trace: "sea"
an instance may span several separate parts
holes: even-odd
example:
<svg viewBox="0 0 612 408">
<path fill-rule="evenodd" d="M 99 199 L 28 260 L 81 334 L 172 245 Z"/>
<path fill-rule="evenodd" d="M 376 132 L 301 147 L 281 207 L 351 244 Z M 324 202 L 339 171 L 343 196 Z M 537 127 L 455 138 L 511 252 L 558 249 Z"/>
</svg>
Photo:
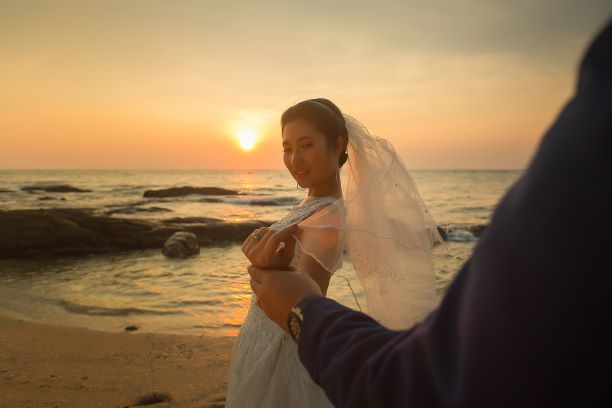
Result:
<svg viewBox="0 0 612 408">
<path fill-rule="evenodd" d="M 129 326 L 136 326 L 140 332 L 148 332 L 229 336 L 236 335 L 249 307 L 252 295 L 246 268 L 249 263 L 237 243 L 220 246 L 202 247 L 198 256 L 185 259 L 168 259 L 161 254 L 161 248 L 99 255 L 45 259 L 0 259 L 0 314 L 14 318 L 54 325 L 74 326 L 107 331 L 122 331 Z M 197 170 L 0 170 L 0 202 L 0 210 L 56 208 L 86 208 L 102 214 L 132 219 L 157 219 L 200 216 L 213 217 L 229 222 L 256 220 L 274 221 L 281 218 L 307 195 L 307 190 L 298 187 L 287 171 Z M 479 238 L 472 231 L 487 224 L 497 204 L 507 190 L 522 174 L 523 170 L 413 170 L 411 174 L 427 207 L 437 223 L 447 232 L 447 244 L 435 252 L 436 285 L 439 298 L 443 296 L 455 275 L 470 255 Z M 368 307 L 349 259 L 344 259 L 342 267 L 331 280 L 328 296 L 352 308 Z M 194 195 L 176 198 L 143 198 L 144 191 L 178 186 L 221 187 L 239 191 L 241 195 L 206 197 Z M 65 184 L 92 191 L 85 193 L 27 192 L 23 187 Z"/>
</svg>

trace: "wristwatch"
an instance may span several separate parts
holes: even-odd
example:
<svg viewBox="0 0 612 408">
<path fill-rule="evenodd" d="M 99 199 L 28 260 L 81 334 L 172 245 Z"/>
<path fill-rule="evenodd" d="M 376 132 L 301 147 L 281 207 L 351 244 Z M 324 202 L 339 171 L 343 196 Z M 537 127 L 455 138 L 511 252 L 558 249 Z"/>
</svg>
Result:
<svg viewBox="0 0 612 408">
<path fill-rule="evenodd" d="M 303 316 L 301 308 L 294 306 L 290 311 L 288 315 L 287 322 L 288 329 L 289 333 L 295 342 L 299 342 L 299 338 L 301 331 L 303 320 Z"/>
</svg>

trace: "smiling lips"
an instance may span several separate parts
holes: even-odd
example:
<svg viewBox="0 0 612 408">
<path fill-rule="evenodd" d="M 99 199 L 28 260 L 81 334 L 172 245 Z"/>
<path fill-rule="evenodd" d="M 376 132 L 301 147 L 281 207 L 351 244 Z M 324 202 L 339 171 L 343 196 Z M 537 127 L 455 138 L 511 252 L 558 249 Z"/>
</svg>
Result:
<svg viewBox="0 0 612 408">
<path fill-rule="evenodd" d="M 297 178 L 302 178 L 306 176 L 309 172 L 309 170 L 305 170 L 301 171 L 295 171 L 294 174 Z"/>
</svg>

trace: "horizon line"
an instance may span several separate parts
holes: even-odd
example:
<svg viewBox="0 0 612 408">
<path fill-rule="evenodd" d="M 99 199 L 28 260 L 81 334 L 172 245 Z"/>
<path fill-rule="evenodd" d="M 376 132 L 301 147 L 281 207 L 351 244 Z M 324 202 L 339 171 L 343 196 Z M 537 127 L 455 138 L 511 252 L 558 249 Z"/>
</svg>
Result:
<svg viewBox="0 0 612 408">
<path fill-rule="evenodd" d="M 247 168 L 237 168 L 233 169 L 223 168 L 0 168 L 0 171 L 287 171 L 286 169 L 278 168 L 259 169 Z M 462 171 L 482 171 L 486 170 L 491 171 L 523 171 L 527 168 L 495 168 L 483 167 L 481 168 L 469 167 L 463 168 L 406 168 L 411 171 Z"/>
</svg>

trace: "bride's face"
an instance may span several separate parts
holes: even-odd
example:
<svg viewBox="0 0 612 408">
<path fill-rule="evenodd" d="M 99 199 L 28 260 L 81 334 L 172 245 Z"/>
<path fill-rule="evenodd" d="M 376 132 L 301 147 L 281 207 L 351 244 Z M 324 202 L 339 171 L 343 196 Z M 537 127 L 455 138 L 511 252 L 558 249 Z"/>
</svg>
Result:
<svg viewBox="0 0 612 408">
<path fill-rule="evenodd" d="M 296 120 L 285 124 L 282 136 L 283 154 L 283 159 L 287 168 L 299 185 L 304 188 L 313 188 L 328 182 L 331 177 L 335 177 L 338 170 L 338 161 L 339 153 L 337 152 L 328 145 L 326 138 L 323 134 L 316 131 L 311 124 L 303 120 Z"/>
</svg>

